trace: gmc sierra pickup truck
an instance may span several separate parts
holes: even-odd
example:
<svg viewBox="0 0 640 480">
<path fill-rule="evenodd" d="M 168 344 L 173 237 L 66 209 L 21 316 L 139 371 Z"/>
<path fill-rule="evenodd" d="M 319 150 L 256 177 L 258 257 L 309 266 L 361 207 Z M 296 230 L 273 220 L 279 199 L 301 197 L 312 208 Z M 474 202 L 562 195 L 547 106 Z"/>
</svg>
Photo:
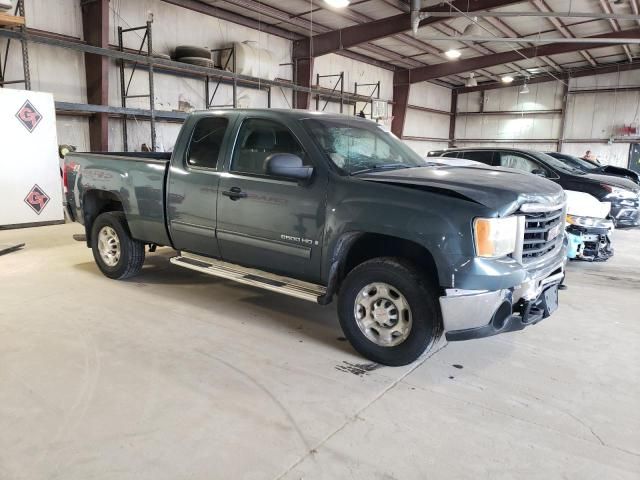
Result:
<svg viewBox="0 0 640 480">
<path fill-rule="evenodd" d="M 143 265 L 146 247 L 167 246 L 180 252 L 170 261 L 178 266 L 325 305 L 337 295 L 339 320 L 345 335 L 356 350 L 369 359 L 387 365 L 403 365 L 416 360 L 444 332 L 448 341 L 472 339 L 521 329 L 548 317 L 558 306 L 558 289 L 563 280 L 566 248 L 564 240 L 565 193 L 552 181 L 504 169 L 483 166 L 461 167 L 428 163 L 380 125 L 363 119 L 305 111 L 265 110 L 210 111 L 192 114 L 183 125 L 172 154 L 154 153 L 71 153 L 65 157 L 64 178 L 70 215 L 85 226 L 87 243 L 100 270 L 109 278 L 124 279 L 139 273 Z"/>
</svg>

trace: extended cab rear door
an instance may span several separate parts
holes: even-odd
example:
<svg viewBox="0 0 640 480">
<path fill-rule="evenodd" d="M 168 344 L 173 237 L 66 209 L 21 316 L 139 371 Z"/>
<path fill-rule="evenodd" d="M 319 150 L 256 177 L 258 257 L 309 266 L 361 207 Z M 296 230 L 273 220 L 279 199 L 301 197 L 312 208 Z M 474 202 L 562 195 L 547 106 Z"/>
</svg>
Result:
<svg viewBox="0 0 640 480">
<path fill-rule="evenodd" d="M 248 113 L 238 122 L 235 145 L 225 164 L 226 173 L 221 177 L 219 186 L 217 235 L 222 257 L 227 261 L 313 282 L 319 282 L 325 215 L 328 171 L 327 167 L 319 158 L 310 138 L 300 124 L 285 117 L 256 113 Z M 274 153 L 292 153 L 302 158 L 304 164 L 314 166 L 314 172 L 311 180 L 303 182 L 271 176 L 266 173 L 265 159 Z"/>
<path fill-rule="evenodd" d="M 215 233 L 219 182 L 223 169 L 224 160 L 233 143 L 233 128 L 237 115 L 227 112 L 223 114 L 211 112 L 204 114 L 197 114 L 190 117 L 185 124 L 176 145 L 168 177 L 167 200 L 167 221 L 173 246 L 177 249 L 213 257 L 220 257 L 219 248 Z"/>
</svg>

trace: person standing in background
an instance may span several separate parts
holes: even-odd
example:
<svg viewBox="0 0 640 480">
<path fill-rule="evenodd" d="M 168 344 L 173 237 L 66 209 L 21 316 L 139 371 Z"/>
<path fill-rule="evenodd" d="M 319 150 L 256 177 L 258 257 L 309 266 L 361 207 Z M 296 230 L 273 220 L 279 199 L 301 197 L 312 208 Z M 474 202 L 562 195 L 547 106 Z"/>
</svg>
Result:
<svg viewBox="0 0 640 480">
<path fill-rule="evenodd" d="M 597 159 L 597 157 L 593 154 L 591 150 L 587 150 L 582 158 L 583 159 L 588 161 L 594 164 L 599 165 L 600 163 Z"/>
</svg>

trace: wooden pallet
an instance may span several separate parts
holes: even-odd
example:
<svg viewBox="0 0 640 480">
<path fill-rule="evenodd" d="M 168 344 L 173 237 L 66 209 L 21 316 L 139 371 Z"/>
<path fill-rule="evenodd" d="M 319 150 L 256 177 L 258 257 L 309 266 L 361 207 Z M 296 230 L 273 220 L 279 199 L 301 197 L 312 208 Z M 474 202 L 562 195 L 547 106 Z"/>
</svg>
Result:
<svg viewBox="0 0 640 480">
<path fill-rule="evenodd" d="M 0 12 L 0 27 L 20 27 L 25 25 L 25 17 L 17 16 L 6 13 Z"/>
</svg>

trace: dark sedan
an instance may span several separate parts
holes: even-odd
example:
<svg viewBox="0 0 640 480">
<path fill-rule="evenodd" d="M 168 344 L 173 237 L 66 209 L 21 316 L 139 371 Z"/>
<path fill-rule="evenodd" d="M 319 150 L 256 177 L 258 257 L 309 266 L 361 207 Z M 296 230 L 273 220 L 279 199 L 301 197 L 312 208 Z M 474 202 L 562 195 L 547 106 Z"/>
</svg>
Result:
<svg viewBox="0 0 640 480">
<path fill-rule="evenodd" d="M 632 170 L 625 168 L 609 165 L 598 165 L 588 160 L 563 153 L 555 152 L 545 152 L 549 155 L 557 159 L 566 163 L 571 166 L 579 169 L 587 173 L 591 173 L 609 175 L 621 177 L 631 180 L 635 183 L 640 185 L 640 175 Z"/>
<path fill-rule="evenodd" d="M 640 226 L 640 186 L 627 178 L 599 173 L 588 173 L 581 169 L 541 152 L 506 148 L 453 148 L 453 149 L 428 152 L 428 156 L 460 158 L 476 161 L 494 166 L 512 168 L 545 177 L 559 184 L 563 189 L 584 192 L 592 195 L 600 201 L 611 203 L 611 218 L 617 227 L 633 227 Z"/>
</svg>

